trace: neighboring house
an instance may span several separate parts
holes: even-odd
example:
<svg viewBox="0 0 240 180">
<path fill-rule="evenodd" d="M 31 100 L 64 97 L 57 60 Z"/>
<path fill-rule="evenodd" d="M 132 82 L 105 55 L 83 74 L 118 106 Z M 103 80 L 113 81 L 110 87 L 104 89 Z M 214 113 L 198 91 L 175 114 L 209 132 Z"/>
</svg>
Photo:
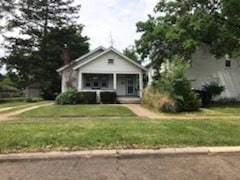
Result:
<svg viewBox="0 0 240 180">
<path fill-rule="evenodd" d="M 97 101 L 100 102 L 99 96 L 100 91 L 116 91 L 117 96 L 132 97 L 141 97 L 143 88 L 143 74 L 147 71 L 144 67 L 125 56 L 120 52 L 114 48 L 111 47 L 107 49 L 101 46 L 94 50 L 82 56 L 57 70 L 60 75 L 62 79 L 62 92 L 68 90 L 66 89 L 74 88 L 80 91 L 97 91 Z"/>
<path fill-rule="evenodd" d="M 188 72 L 188 77 L 191 82 L 193 88 L 197 89 L 201 89 L 203 85 L 208 84 L 212 82 L 216 82 L 220 85 L 222 85 L 225 87 L 225 91 L 221 93 L 221 95 L 215 98 L 218 99 L 223 98 L 230 99 L 234 99 L 240 101 L 240 58 L 234 58 L 230 59 L 227 55 L 225 57 L 218 59 L 216 59 L 214 55 L 210 54 L 209 49 L 205 46 L 201 46 L 197 52 L 193 54 L 191 66 Z"/>
<path fill-rule="evenodd" d="M 221 95 L 215 98 L 215 100 L 220 99 L 234 99 L 240 101 L 240 58 L 229 59 L 228 56 L 218 59 L 214 58 L 216 57 L 210 53 L 208 47 L 203 44 L 192 56 L 191 66 L 188 71 L 187 74 L 188 79 L 191 80 L 192 88 L 197 89 L 202 89 L 203 86 L 212 82 L 216 82 L 220 85 L 222 85 L 225 87 L 225 91 L 221 93 Z M 148 68 L 148 79 L 150 80 L 148 84 L 150 85 L 152 81 L 152 76 L 154 75 L 154 71 L 150 65 Z"/>
</svg>

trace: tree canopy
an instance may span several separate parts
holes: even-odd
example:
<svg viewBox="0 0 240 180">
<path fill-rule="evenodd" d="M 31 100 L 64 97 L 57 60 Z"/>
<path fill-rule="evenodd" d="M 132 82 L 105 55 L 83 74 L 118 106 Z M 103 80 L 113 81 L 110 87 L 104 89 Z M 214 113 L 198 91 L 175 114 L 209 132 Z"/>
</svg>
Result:
<svg viewBox="0 0 240 180">
<path fill-rule="evenodd" d="M 71 60 L 80 56 L 89 51 L 88 37 L 82 35 L 83 25 L 77 23 L 80 6 L 73 5 L 74 0 L 43 0 L 39 1 L 21 0 L 17 0 L 14 5 L 15 10 L 20 13 L 11 13 L 11 17 L 7 20 L 6 30 L 19 33 L 15 36 L 5 36 L 5 46 L 7 50 L 6 56 L 2 60 L 7 66 L 7 68 L 12 77 L 17 77 L 21 79 L 20 86 L 24 87 L 27 84 L 36 81 L 40 82 L 42 84 L 44 95 L 51 93 L 51 91 L 59 91 L 60 87 L 60 80 L 58 75 L 55 70 L 63 65 L 60 57 L 63 49 L 67 45 L 69 54 L 71 58 Z"/>
<path fill-rule="evenodd" d="M 171 59 L 176 55 L 185 59 L 189 59 L 199 46 L 204 43 L 208 46 L 211 53 L 218 57 L 228 54 L 232 57 L 240 55 L 240 5 L 239 0 L 175 0 L 160 0 L 157 4 L 154 10 L 156 15 L 149 16 L 147 21 L 137 23 L 137 32 L 142 33 L 141 38 L 136 41 L 137 52 L 140 54 L 142 59 L 147 58 L 151 59 L 153 67 L 159 69 L 162 62 L 166 59 Z"/>
</svg>

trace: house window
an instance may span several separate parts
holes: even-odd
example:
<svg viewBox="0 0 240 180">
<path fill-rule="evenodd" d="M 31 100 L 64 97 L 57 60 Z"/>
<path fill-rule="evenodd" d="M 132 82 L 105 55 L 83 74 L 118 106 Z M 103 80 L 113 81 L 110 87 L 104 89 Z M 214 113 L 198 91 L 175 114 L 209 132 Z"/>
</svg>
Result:
<svg viewBox="0 0 240 180">
<path fill-rule="evenodd" d="M 231 67 L 231 61 L 230 60 L 226 60 L 225 63 L 226 68 L 227 67 Z"/>
<path fill-rule="evenodd" d="M 108 88 L 108 76 L 106 75 L 88 75 L 85 80 L 85 88 L 97 89 Z"/>
<path fill-rule="evenodd" d="M 108 59 L 108 64 L 114 64 L 114 59 Z"/>
<path fill-rule="evenodd" d="M 93 87 L 91 88 L 96 89 L 101 88 L 99 86 L 99 82 L 98 81 L 94 81 L 93 83 Z"/>
<path fill-rule="evenodd" d="M 107 82 L 106 81 L 102 81 L 101 87 L 103 88 L 107 88 Z"/>
<path fill-rule="evenodd" d="M 91 83 L 90 82 L 86 82 L 85 85 L 85 87 L 91 87 Z"/>
</svg>

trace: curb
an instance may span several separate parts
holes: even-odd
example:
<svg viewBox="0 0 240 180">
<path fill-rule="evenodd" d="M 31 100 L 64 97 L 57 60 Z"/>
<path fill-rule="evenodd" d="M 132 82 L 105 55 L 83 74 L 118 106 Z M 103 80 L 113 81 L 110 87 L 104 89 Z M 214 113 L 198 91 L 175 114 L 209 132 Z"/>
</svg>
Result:
<svg viewBox="0 0 240 180">
<path fill-rule="evenodd" d="M 138 149 L 116 150 L 94 150 L 86 151 L 60 152 L 56 151 L 48 152 L 24 153 L 8 154 L 0 154 L 0 162 L 6 161 L 10 161 L 33 160 L 55 159 L 78 158 L 136 158 L 154 156 L 163 156 L 186 155 L 203 155 L 236 153 L 240 153 L 240 146 L 236 146 L 232 147 L 197 147 L 175 148 L 166 148 L 154 150 L 150 149 Z"/>
</svg>

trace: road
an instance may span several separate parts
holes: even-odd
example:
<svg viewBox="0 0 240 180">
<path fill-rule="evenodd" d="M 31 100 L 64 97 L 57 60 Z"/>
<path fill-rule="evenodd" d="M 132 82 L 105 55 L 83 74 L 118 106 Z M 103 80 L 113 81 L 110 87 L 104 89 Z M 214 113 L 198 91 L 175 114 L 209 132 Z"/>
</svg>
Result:
<svg viewBox="0 0 240 180">
<path fill-rule="evenodd" d="M 103 180 L 107 179 L 112 180 L 135 180 L 162 179 L 166 180 L 170 179 L 185 180 L 193 179 L 216 180 L 222 179 L 231 180 L 236 180 L 240 179 L 240 154 L 229 154 L 227 155 L 182 155 L 149 157 L 127 158 L 123 159 L 111 158 L 73 158 L 49 160 L 34 160 L 8 161 L 0 162 L 0 179 L 3 180 L 66 180 L 86 180 L 96 179 Z"/>
</svg>

